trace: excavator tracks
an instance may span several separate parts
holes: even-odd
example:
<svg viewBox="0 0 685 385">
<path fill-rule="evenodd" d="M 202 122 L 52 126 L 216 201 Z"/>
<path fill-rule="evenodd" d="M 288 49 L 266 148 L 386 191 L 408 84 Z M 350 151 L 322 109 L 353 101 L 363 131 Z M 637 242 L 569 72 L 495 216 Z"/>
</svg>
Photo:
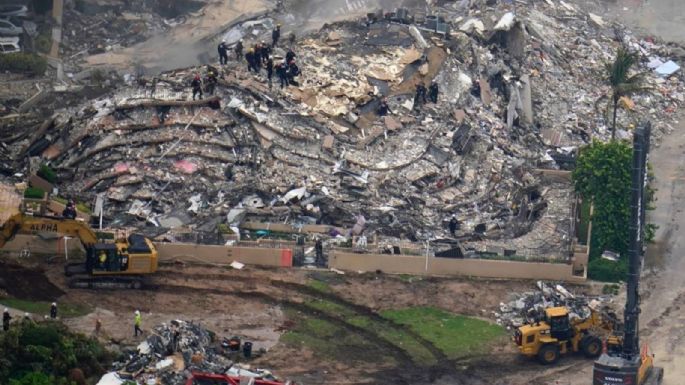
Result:
<svg viewBox="0 0 685 385">
<path fill-rule="evenodd" d="M 134 290 L 149 289 L 153 288 L 143 278 L 139 277 L 84 277 L 82 278 L 74 278 L 69 281 L 69 287 L 79 289 L 94 289 L 109 290 L 130 289 Z"/>
</svg>

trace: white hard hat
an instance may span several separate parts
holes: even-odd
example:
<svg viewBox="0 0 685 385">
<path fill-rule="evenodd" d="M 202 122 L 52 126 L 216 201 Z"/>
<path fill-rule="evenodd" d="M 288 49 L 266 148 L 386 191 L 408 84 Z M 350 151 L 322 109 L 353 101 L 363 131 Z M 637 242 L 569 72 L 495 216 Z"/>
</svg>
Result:
<svg viewBox="0 0 685 385">
<path fill-rule="evenodd" d="M 139 315 L 140 313 L 139 309 L 138 311 L 137 309 L 135 312 L 136 315 Z"/>
<path fill-rule="evenodd" d="M 8 308 L 4 308 L 4 312 L 7 313 L 9 312 Z"/>
<path fill-rule="evenodd" d="M 58 305 L 54 302 L 53 301 L 52 306 L 56 306 Z"/>
<path fill-rule="evenodd" d="M 25 313 L 24 314 L 25 317 L 29 317 L 31 315 L 27 312 Z"/>
<path fill-rule="evenodd" d="M 224 39 L 223 38 L 222 43 L 226 43 L 226 40 Z"/>
</svg>

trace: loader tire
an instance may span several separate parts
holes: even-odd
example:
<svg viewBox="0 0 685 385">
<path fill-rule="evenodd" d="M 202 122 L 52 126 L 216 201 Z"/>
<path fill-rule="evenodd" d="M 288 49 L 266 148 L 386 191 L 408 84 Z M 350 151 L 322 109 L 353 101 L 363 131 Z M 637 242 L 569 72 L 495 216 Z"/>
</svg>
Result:
<svg viewBox="0 0 685 385">
<path fill-rule="evenodd" d="M 600 356 L 602 352 L 602 344 L 601 340 L 597 337 L 592 335 L 588 335 L 581 338 L 580 348 L 585 357 L 590 358 L 596 358 Z"/>
<path fill-rule="evenodd" d="M 537 357 L 540 362 L 545 365 L 549 365 L 553 364 L 557 362 L 560 356 L 560 352 L 559 347 L 555 344 L 546 344 L 541 347 L 538 353 Z"/>
</svg>

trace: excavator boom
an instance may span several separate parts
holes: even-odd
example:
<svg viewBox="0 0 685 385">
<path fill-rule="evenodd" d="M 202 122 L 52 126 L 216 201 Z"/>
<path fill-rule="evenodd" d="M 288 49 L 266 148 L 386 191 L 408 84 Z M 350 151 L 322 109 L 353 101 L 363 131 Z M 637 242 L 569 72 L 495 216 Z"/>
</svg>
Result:
<svg viewBox="0 0 685 385">
<path fill-rule="evenodd" d="M 83 222 L 77 220 L 58 217 L 42 216 L 32 216 L 19 213 L 9 218 L 4 224 L 0 233 L 0 249 L 17 234 L 25 234 L 52 233 L 77 238 L 84 244 L 84 247 L 93 246 L 97 241 L 97 236 L 88 225 Z"/>
</svg>

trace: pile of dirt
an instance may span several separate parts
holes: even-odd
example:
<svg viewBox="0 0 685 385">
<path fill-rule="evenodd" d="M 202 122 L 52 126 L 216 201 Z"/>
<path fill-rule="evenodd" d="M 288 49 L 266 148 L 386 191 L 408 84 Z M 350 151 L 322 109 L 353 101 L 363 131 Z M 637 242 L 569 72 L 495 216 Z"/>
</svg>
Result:
<svg viewBox="0 0 685 385">
<path fill-rule="evenodd" d="M 40 301 L 53 301 L 65 293 L 49 281 L 45 275 L 44 271 L 37 269 L 32 269 L 16 264 L 4 261 L 0 261 L 0 290 L 7 292 L 7 294 L 18 299 Z"/>
</svg>

